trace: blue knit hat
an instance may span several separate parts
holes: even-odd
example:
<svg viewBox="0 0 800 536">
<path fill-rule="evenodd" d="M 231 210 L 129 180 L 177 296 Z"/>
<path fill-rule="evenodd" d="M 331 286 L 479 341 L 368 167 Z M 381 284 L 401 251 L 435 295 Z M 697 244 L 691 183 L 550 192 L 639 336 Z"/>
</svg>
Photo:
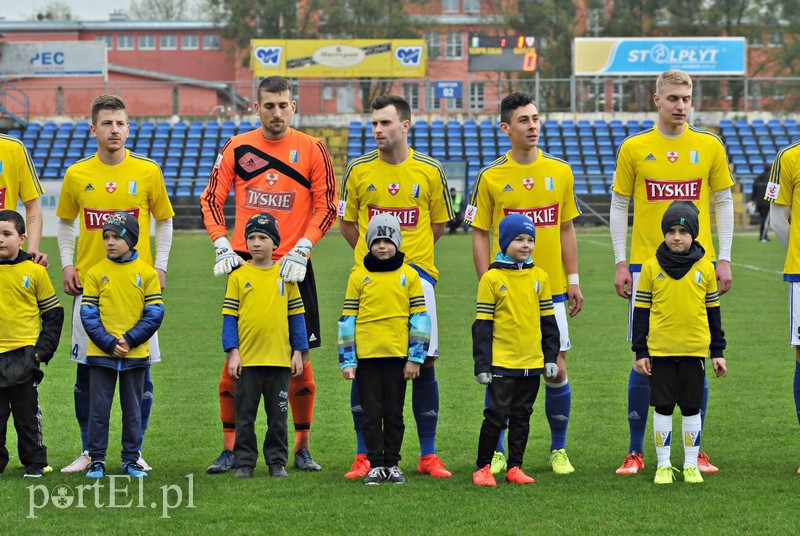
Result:
<svg viewBox="0 0 800 536">
<path fill-rule="evenodd" d="M 505 254 L 508 246 L 519 234 L 527 234 L 531 236 L 535 239 L 536 235 L 535 227 L 531 219 L 522 214 L 512 213 L 502 219 L 499 225 L 499 242 L 502 253 Z"/>
</svg>

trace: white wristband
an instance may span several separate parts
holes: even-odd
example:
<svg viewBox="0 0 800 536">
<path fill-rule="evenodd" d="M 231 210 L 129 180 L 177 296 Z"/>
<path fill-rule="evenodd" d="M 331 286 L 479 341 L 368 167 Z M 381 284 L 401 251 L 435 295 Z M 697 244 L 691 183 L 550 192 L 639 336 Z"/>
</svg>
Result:
<svg viewBox="0 0 800 536">
<path fill-rule="evenodd" d="M 571 274 L 568 274 L 567 277 L 568 285 L 579 285 L 579 274 L 575 273 Z"/>
</svg>

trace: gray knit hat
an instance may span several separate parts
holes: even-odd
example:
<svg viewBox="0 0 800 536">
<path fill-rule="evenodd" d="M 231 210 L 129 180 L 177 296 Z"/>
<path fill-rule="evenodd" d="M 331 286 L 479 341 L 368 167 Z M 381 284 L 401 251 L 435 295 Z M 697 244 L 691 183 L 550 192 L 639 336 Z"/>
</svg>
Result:
<svg viewBox="0 0 800 536">
<path fill-rule="evenodd" d="M 374 216 L 369 221 L 366 233 L 366 241 L 369 249 L 373 243 L 376 239 L 383 238 L 389 239 L 399 251 L 402 243 L 402 237 L 399 220 L 394 215 L 387 213 L 382 213 Z"/>
<path fill-rule="evenodd" d="M 128 245 L 131 250 L 135 248 L 138 242 L 139 232 L 139 225 L 136 217 L 125 212 L 116 212 L 108 216 L 102 228 L 103 231 L 110 230 L 118 234 Z"/>
<path fill-rule="evenodd" d="M 661 226 L 664 236 L 670 228 L 675 225 L 680 225 L 686 228 L 689 232 L 693 239 L 697 238 L 699 231 L 699 223 L 698 221 L 699 211 L 695 204 L 689 201 L 674 201 L 667 209 L 663 217 Z"/>
</svg>

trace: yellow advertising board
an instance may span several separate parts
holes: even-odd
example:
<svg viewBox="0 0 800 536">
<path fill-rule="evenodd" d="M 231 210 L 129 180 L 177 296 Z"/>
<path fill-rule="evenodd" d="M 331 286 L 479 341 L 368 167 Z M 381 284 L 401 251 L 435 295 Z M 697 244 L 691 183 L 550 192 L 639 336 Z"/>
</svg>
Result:
<svg viewBox="0 0 800 536">
<path fill-rule="evenodd" d="M 255 77 L 276 75 L 292 78 L 355 78 L 359 77 L 380 78 L 407 78 L 424 77 L 426 62 L 424 39 L 385 39 L 327 40 L 295 40 L 253 39 L 251 43 L 250 65 Z"/>
</svg>

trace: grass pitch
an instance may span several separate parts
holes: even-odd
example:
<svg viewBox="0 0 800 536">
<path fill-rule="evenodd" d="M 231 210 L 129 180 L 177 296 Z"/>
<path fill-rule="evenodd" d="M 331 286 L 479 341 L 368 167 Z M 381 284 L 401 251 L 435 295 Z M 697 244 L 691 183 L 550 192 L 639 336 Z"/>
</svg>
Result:
<svg viewBox="0 0 800 536">
<path fill-rule="evenodd" d="M 418 444 L 408 393 L 402 467 L 409 478 L 406 486 L 368 486 L 343 479 L 355 449 L 349 405 L 349 383 L 341 378 L 336 355 L 336 329 L 353 251 L 333 232 L 316 247 L 313 255 L 322 315 L 323 347 L 312 354 L 318 392 L 310 449 L 324 470 L 317 474 L 293 472 L 284 480 L 269 479 L 262 461 L 253 480 L 241 481 L 230 475 L 207 476 L 204 469 L 222 449 L 216 388 L 224 359 L 220 344 L 221 308 L 225 282 L 212 276 L 213 250 L 205 233 L 176 233 L 164 297 L 167 313 L 160 335 L 164 362 L 154 367 L 155 404 L 144 448 L 145 459 L 155 468 L 139 489 L 136 481 L 103 479 L 104 488 L 80 488 L 89 484 L 83 475 L 61 475 L 57 470 L 72 461 L 81 449 L 72 396 L 75 368 L 68 360 L 70 327 L 66 324 L 59 352 L 49 366 L 40 389 L 45 441 L 54 471 L 38 482 L 24 481 L 15 452 L 16 435 L 10 426 L 7 442 L 12 460 L 0 480 L 0 524 L 5 534 L 44 533 L 224 533 L 319 534 L 323 533 L 662 534 L 788 534 L 796 531 L 800 450 L 792 392 L 794 352 L 788 344 L 787 285 L 780 280 L 784 254 L 779 242 L 759 243 L 753 234 L 737 234 L 734 241 L 733 290 L 722 298 L 723 325 L 728 341 L 729 378 L 709 380 L 712 388 L 702 447 L 722 470 L 701 485 L 654 486 L 655 455 L 648 426 L 645 473 L 630 478 L 614 475 L 627 449 L 626 388 L 631 356 L 625 339 L 626 305 L 613 290 L 613 257 L 607 229 L 578 228 L 584 310 L 570 325 L 573 346 L 567 363 L 574 396 L 567 448 L 577 472 L 564 478 L 549 471 L 549 431 L 543 413 L 543 394 L 536 402 L 524 469 L 538 480 L 534 486 L 481 489 L 471 485 L 484 391 L 473 379 L 470 334 L 477 283 L 471 259 L 471 239 L 463 235 L 443 237 L 436 248 L 441 280 L 437 287 L 441 358 L 437 367 L 441 398 L 438 450 L 454 477 L 439 481 L 415 474 Z M 118 472 L 119 410 L 115 406 L 110 437 L 108 473 Z M 44 244 L 52 259 L 50 274 L 58 290 L 62 285 L 55 239 Z M 673 464 L 681 465 L 681 446 L 673 448 Z M 60 293 L 61 302 L 68 309 L 72 301 Z M 261 435 L 265 427 L 263 415 L 257 429 Z M 681 430 L 677 415 L 672 430 Z"/>
</svg>

